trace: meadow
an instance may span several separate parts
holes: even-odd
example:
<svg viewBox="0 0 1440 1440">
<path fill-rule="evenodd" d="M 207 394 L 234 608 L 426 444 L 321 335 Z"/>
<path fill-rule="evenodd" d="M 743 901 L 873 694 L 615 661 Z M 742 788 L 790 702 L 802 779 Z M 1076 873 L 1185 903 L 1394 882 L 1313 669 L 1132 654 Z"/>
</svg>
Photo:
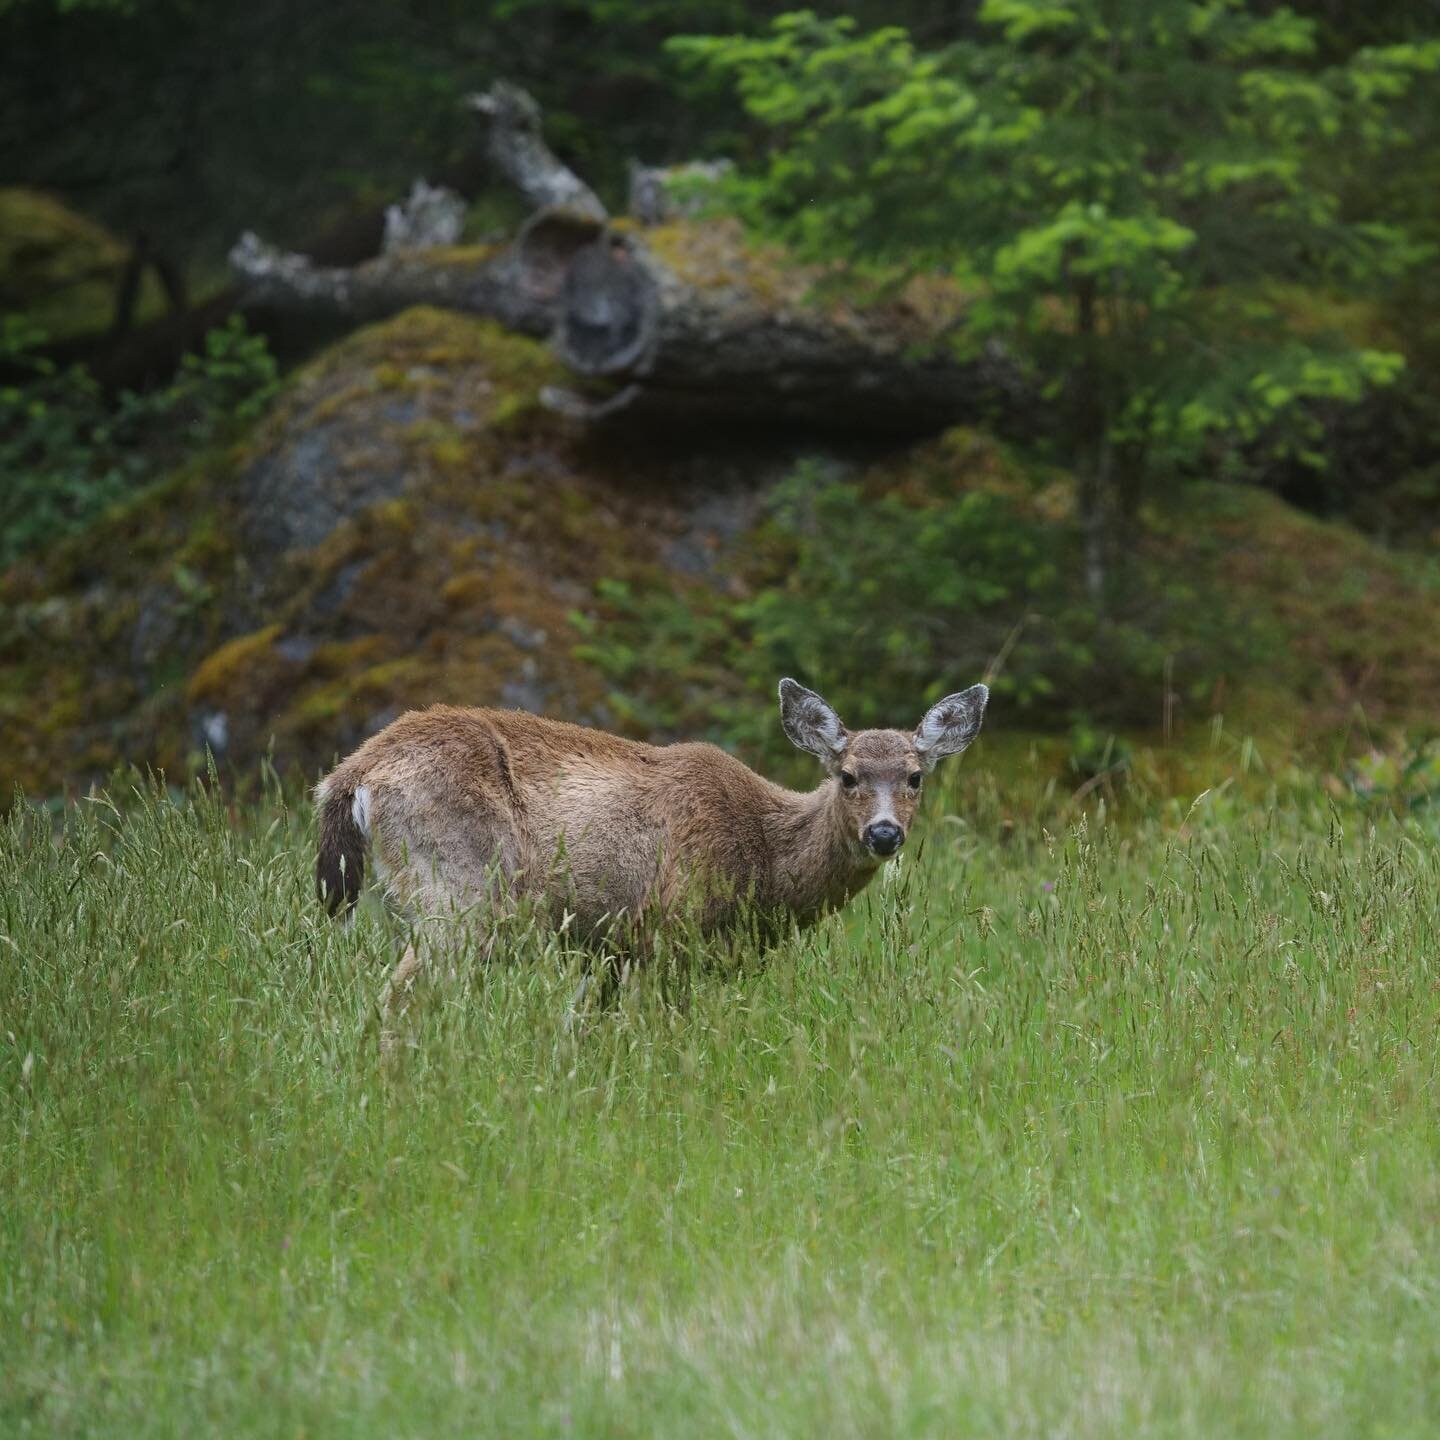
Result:
<svg viewBox="0 0 1440 1440">
<path fill-rule="evenodd" d="M 1440 854 L 1433 821 L 1348 806 L 1307 780 L 1225 776 L 1204 797 L 1137 794 L 1067 804 L 994 778 L 983 745 L 929 801 L 920 844 L 840 918 L 739 964 L 687 951 L 628 981 L 609 1007 L 574 1008 L 581 959 L 554 940 L 517 930 L 494 964 L 470 966 L 420 997 L 398 1059 L 381 1063 L 377 1000 L 400 936 L 373 900 L 346 929 L 313 904 L 311 812 L 277 785 L 238 806 L 216 794 L 118 786 L 56 818 L 18 807 L 0 833 L 0 1433 L 7 1435 L 517 1436 L 1277 1436 L 1431 1434 L 1440 1409 L 1440 1134 L 1437 1130 Z"/>
</svg>

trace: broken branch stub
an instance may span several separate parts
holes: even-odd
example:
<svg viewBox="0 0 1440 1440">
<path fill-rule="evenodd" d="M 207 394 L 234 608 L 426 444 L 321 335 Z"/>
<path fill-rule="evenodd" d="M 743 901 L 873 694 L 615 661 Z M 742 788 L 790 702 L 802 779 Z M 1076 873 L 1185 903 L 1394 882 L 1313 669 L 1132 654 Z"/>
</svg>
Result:
<svg viewBox="0 0 1440 1440">
<path fill-rule="evenodd" d="M 496 81 L 488 91 L 470 96 L 466 104 L 488 121 L 487 152 L 493 162 L 537 209 L 563 209 L 593 221 L 605 221 L 608 212 L 593 190 L 555 156 L 543 139 L 541 111 L 537 102 L 524 89 L 504 81 Z"/>
<path fill-rule="evenodd" d="M 457 193 L 444 187 L 431 186 L 421 177 L 413 183 L 410 194 L 402 201 L 386 207 L 381 252 L 385 254 L 453 246 L 460 242 L 465 218 L 465 202 Z"/>
<path fill-rule="evenodd" d="M 514 248 L 488 255 L 471 250 L 400 251 L 348 268 L 317 266 L 305 256 L 281 251 L 248 231 L 230 251 L 230 267 L 241 287 L 243 304 L 306 313 L 356 326 L 387 317 L 412 306 L 427 305 L 492 318 L 513 331 L 541 338 L 549 335 L 555 322 L 558 281 L 536 285 L 527 274 L 523 260 Z"/>
</svg>

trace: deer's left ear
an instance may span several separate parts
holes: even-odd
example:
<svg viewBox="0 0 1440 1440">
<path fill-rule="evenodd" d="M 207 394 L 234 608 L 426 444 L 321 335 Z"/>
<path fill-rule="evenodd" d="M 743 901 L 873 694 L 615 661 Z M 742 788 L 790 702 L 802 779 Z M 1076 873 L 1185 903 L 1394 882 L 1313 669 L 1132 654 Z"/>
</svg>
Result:
<svg viewBox="0 0 1440 1440">
<path fill-rule="evenodd" d="M 980 730 L 989 692 L 985 684 L 977 684 L 969 689 L 945 697 L 928 711 L 914 733 L 913 744 L 924 768 L 928 771 L 943 757 L 959 753 L 968 747 Z"/>
</svg>

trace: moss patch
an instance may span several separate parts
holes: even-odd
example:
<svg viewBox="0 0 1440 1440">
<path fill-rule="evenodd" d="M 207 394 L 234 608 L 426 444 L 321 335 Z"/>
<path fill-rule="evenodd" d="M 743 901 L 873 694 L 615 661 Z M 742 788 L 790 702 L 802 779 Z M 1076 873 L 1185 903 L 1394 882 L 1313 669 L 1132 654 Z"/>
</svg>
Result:
<svg viewBox="0 0 1440 1440">
<path fill-rule="evenodd" d="M 0 188 L 0 310 L 23 314 L 51 337 L 62 338 L 107 327 L 113 318 L 117 285 L 128 256 L 125 246 L 103 226 L 73 210 L 52 196 L 25 187 Z M 154 276 L 147 274 L 136 306 L 141 320 L 164 311 L 164 300 Z"/>
<path fill-rule="evenodd" d="M 274 649 L 282 627 L 274 623 L 256 632 L 230 640 L 203 660 L 190 679 L 186 693 L 191 702 L 218 705 L 233 704 L 243 696 L 246 700 L 255 695 L 256 682 L 264 672 L 279 669 L 284 664 Z"/>
<path fill-rule="evenodd" d="M 879 284 L 838 266 L 800 265 L 778 248 L 764 246 L 746 238 L 742 225 L 732 218 L 681 220 L 641 231 L 644 244 L 683 281 L 702 295 L 723 292 L 731 304 L 749 298 L 768 313 L 780 309 L 816 312 L 835 325 L 856 330 L 873 330 L 888 343 L 939 344 L 965 311 L 969 296 L 953 279 L 938 275 L 910 276 L 894 283 Z"/>
<path fill-rule="evenodd" d="M 334 345 L 299 372 L 289 388 L 291 397 L 299 401 L 339 373 L 364 386 L 419 385 L 436 376 L 425 376 L 423 366 L 442 371 L 473 369 L 488 389 L 512 388 L 537 394 L 540 386 L 559 377 L 561 370 L 545 348 L 533 341 L 511 334 L 492 322 L 431 307 L 415 307 L 393 318 L 357 330 Z M 283 423 L 283 407 L 276 417 Z"/>
<path fill-rule="evenodd" d="M 1150 516 L 1152 547 L 1175 565 L 1206 575 L 1236 613 L 1258 617 L 1276 639 L 1266 671 L 1242 679 L 1243 692 L 1231 700 L 1242 710 L 1300 738 L 1365 727 L 1432 727 L 1440 708 L 1440 565 L 1432 558 L 1389 552 L 1347 525 L 1308 517 L 1267 492 L 1228 485 L 1188 485 Z"/>
</svg>

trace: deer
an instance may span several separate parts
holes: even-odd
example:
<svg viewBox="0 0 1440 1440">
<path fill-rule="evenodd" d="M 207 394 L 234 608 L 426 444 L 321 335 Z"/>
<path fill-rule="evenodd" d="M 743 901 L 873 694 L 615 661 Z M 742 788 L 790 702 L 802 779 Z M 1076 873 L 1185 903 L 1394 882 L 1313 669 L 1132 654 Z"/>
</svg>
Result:
<svg viewBox="0 0 1440 1440">
<path fill-rule="evenodd" d="M 391 900 L 427 919 L 529 900 L 544 924 L 642 956 L 660 927 L 683 911 L 698 918 L 702 934 L 717 935 L 758 917 L 760 934 L 772 937 L 793 924 L 804 929 L 847 904 L 901 850 L 916 814 L 925 778 L 942 758 L 963 752 L 979 733 L 989 693 L 983 683 L 947 696 L 929 708 L 913 731 L 880 728 L 850 732 L 824 697 L 788 677 L 779 683 L 780 719 L 788 740 L 820 761 L 826 776 L 815 790 L 798 793 L 771 782 L 718 746 L 702 743 L 646 744 L 586 726 L 516 710 L 438 706 L 404 713 L 334 768 L 316 787 L 319 837 L 315 884 L 330 915 L 349 914 L 361 895 L 367 847 L 384 870 Z M 412 943 L 390 977 L 386 1009 L 392 1015 L 423 965 Z"/>
</svg>

